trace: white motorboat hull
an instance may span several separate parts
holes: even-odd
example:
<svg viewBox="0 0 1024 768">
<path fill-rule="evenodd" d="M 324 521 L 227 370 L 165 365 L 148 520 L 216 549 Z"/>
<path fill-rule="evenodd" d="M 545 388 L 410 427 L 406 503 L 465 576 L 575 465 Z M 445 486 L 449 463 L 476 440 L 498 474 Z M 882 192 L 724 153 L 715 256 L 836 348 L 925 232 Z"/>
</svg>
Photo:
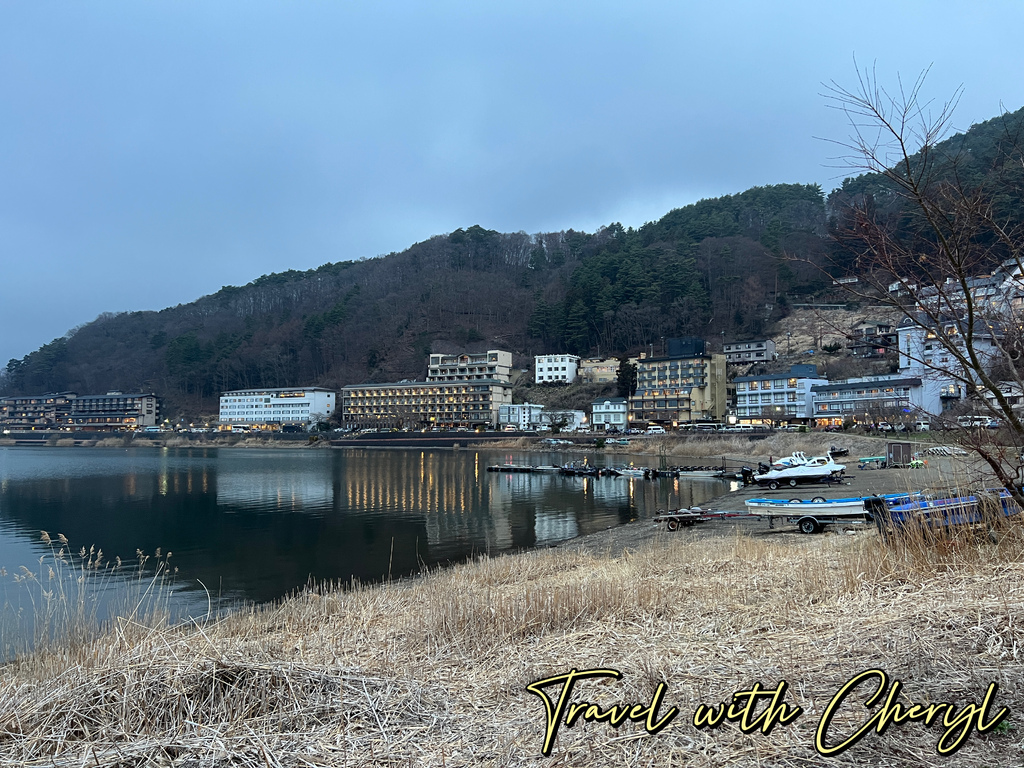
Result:
<svg viewBox="0 0 1024 768">
<path fill-rule="evenodd" d="M 749 499 L 745 503 L 749 514 L 784 517 L 796 517 L 806 515 L 816 515 L 832 517 L 843 516 L 858 516 L 866 514 L 863 498 L 844 499 L 819 501 L 788 501 L 780 499 Z"/>
</svg>

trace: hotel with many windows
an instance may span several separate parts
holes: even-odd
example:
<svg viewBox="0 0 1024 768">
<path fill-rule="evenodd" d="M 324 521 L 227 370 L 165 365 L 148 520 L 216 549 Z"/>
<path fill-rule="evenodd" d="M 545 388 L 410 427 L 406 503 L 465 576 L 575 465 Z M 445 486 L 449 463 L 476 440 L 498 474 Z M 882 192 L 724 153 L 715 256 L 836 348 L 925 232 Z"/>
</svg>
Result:
<svg viewBox="0 0 1024 768">
<path fill-rule="evenodd" d="M 863 424 L 870 424 L 884 421 L 894 425 L 900 422 L 942 412 L 940 388 L 936 386 L 927 386 L 928 382 L 919 377 L 895 374 L 854 378 L 813 387 L 815 402 L 814 409 L 815 425 L 819 427 L 841 427 L 846 420 Z"/>
<path fill-rule="evenodd" d="M 788 372 L 755 376 L 737 377 L 733 382 L 736 389 L 736 417 L 742 424 L 760 424 L 764 422 L 798 422 L 806 425 L 814 415 L 814 387 L 828 384 L 828 378 L 819 377 L 816 365 L 793 365 Z"/>
<path fill-rule="evenodd" d="M 157 424 L 160 412 L 159 398 L 153 393 L 125 394 L 114 390 L 103 395 L 79 395 L 72 392 L 54 393 L 32 396 L 16 396 L 0 398 L 0 426 L 7 430 L 46 430 L 51 429 L 108 431 L 129 430 Z"/>
<path fill-rule="evenodd" d="M 268 428 L 287 425 L 309 425 L 315 416 L 327 419 L 333 415 L 336 407 L 336 393 L 332 390 L 315 387 L 298 388 L 256 388 L 231 391 L 222 393 L 220 399 L 219 422 L 223 425 L 246 425 Z"/>
<path fill-rule="evenodd" d="M 629 420 L 631 424 L 654 424 L 666 427 L 676 427 L 695 421 L 723 421 L 726 411 L 726 363 L 724 354 L 706 354 L 706 343 L 702 338 L 667 339 L 667 356 L 642 358 L 637 361 L 637 390 L 629 401 Z"/>
<path fill-rule="evenodd" d="M 555 355 L 535 356 L 535 383 L 568 384 L 576 380 L 580 357 L 572 355 L 561 354 Z"/>
<path fill-rule="evenodd" d="M 341 422 L 352 428 L 363 428 L 482 427 L 493 426 L 498 423 L 501 406 L 511 404 L 511 374 L 512 356 L 510 352 L 491 350 L 485 353 L 454 355 L 430 355 L 427 380 L 422 382 L 406 381 L 392 383 L 348 385 L 340 391 Z"/>
</svg>

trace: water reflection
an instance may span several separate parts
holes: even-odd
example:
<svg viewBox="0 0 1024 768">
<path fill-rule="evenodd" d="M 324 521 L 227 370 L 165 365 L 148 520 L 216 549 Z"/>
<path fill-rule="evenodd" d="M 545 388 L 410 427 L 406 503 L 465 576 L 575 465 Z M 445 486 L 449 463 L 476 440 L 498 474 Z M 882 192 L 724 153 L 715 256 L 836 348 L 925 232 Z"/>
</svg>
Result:
<svg viewBox="0 0 1024 768">
<path fill-rule="evenodd" d="M 564 477 L 557 474 L 487 473 L 486 466 L 505 462 L 553 464 L 567 460 L 559 454 L 500 454 L 484 451 L 361 450 L 117 449 L 0 448 L 0 564 L 9 570 L 35 561 L 43 550 L 38 540 L 40 530 L 66 534 L 74 547 L 96 545 L 109 557 L 133 558 L 136 550 L 170 549 L 187 585 L 219 595 L 260 601 L 276 598 L 313 580 L 371 580 L 414 573 L 423 566 L 460 560 L 477 553 L 495 553 L 556 542 L 654 514 L 657 509 L 698 504 L 725 490 L 723 482 Z"/>
</svg>

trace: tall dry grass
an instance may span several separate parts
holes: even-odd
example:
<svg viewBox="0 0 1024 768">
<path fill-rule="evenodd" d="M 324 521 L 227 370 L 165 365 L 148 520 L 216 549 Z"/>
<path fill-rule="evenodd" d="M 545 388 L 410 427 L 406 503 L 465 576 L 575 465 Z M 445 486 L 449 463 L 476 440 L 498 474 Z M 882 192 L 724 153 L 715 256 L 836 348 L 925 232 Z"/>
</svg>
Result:
<svg viewBox="0 0 1024 768">
<path fill-rule="evenodd" d="M 15 574 L 0 568 L 0 578 L 5 580 L 6 599 L 0 611 L 0 654 L 15 666 L 24 663 L 35 665 L 43 659 L 62 659 L 110 635 L 117 624 L 127 622 L 148 627 L 166 627 L 170 620 L 176 569 L 171 564 L 172 553 L 157 551 L 153 557 L 137 550 L 135 560 L 125 563 L 119 558 L 109 562 L 96 547 L 72 549 L 62 533 L 53 537 L 43 530 L 41 538 L 50 551 L 38 559 L 34 570 L 22 565 Z"/>
<path fill-rule="evenodd" d="M 844 681 L 864 668 L 881 667 L 902 680 L 915 702 L 977 699 L 991 679 L 1000 683 L 999 703 L 1013 708 L 1010 731 L 972 738 L 954 759 L 961 766 L 1006 765 L 1021 757 L 1019 714 L 1024 703 L 1020 609 L 1024 596 L 1024 538 L 1015 526 L 994 542 L 980 535 L 922 559 L 911 549 L 882 542 L 876 534 L 804 536 L 775 531 L 691 541 L 685 534 L 660 535 L 650 545 L 614 558 L 580 551 L 548 550 L 474 561 L 400 584 L 310 588 L 275 606 L 248 609 L 203 625 L 152 628 L 125 619 L 104 636 L 63 654 L 61 667 L 39 656 L 6 667 L 0 677 L 0 765 L 327 765 L 350 766 L 558 765 L 685 766 L 758 765 L 948 765 L 934 750 L 941 731 L 917 725 L 895 728 L 827 761 L 813 750 L 813 731 L 822 708 Z M 604 704 L 648 701 L 659 682 L 669 686 L 664 703 L 683 712 L 668 729 L 653 737 L 631 724 L 616 730 L 593 722 L 562 729 L 551 758 L 540 758 L 545 716 L 540 700 L 524 690 L 529 682 L 570 670 L 611 666 L 623 672 L 622 681 L 581 684 L 578 696 Z M 804 707 L 807 715 L 770 735 L 743 735 L 733 726 L 698 732 L 689 722 L 696 704 L 719 702 L 758 680 L 772 687 L 782 678 L 790 683 L 789 702 Z"/>
</svg>

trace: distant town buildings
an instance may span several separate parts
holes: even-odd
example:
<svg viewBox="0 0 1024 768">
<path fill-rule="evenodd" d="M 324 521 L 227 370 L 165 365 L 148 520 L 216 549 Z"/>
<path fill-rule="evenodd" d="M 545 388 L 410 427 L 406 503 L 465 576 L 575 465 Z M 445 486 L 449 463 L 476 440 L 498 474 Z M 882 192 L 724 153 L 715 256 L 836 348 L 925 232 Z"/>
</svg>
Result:
<svg viewBox="0 0 1024 768">
<path fill-rule="evenodd" d="M 777 359 L 776 345 L 774 341 L 770 340 L 762 340 L 731 342 L 724 344 L 723 350 L 727 364 L 735 364 L 773 361 Z"/>
<path fill-rule="evenodd" d="M 297 388 L 261 388 L 237 390 L 222 393 L 220 397 L 219 420 L 222 425 L 246 424 L 256 426 L 310 425 L 315 417 L 325 420 L 334 415 L 337 402 L 336 393 L 332 390 L 315 387 Z"/>
<path fill-rule="evenodd" d="M 579 356 L 567 355 L 557 355 L 535 356 L 535 383 L 569 384 L 575 381 L 580 360 Z"/>
<path fill-rule="evenodd" d="M 871 320 L 855 324 L 851 329 L 850 335 L 851 339 L 848 347 L 851 355 L 864 358 L 881 357 L 891 350 L 896 350 L 898 343 L 898 332 L 891 322 L 879 320 Z"/>
<path fill-rule="evenodd" d="M 884 421 L 892 424 L 919 418 L 924 414 L 939 414 L 942 410 L 940 390 L 926 386 L 922 378 L 891 374 L 893 375 L 860 377 L 834 382 L 827 382 L 813 387 L 815 401 L 814 410 L 814 427 L 840 427 L 847 419 L 852 422 L 872 424 Z"/>
<path fill-rule="evenodd" d="M 578 370 L 578 378 L 585 383 L 611 383 L 617 380 L 620 361 L 616 358 L 588 358 L 580 360 Z M 635 365 L 636 360 L 631 358 L 630 362 Z"/>
<path fill-rule="evenodd" d="M 609 432 L 619 431 L 624 432 L 628 427 L 628 400 L 622 396 L 595 400 L 591 403 L 592 415 L 591 422 L 593 430 Z"/>
<path fill-rule="evenodd" d="M 457 355 L 430 354 L 427 381 L 350 385 L 340 391 L 341 420 L 344 425 L 353 428 L 473 427 L 498 425 L 500 406 L 511 404 L 511 352 L 492 350 L 485 353 Z"/>
<path fill-rule="evenodd" d="M 563 431 L 577 431 L 588 427 L 588 420 L 585 412 L 581 410 L 569 409 L 554 409 L 543 411 L 541 415 L 542 421 L 541 427 L 547 426 L 553 430 L 557 429 Z"/>
<path fill-rule="evenodd" d="M 814 415 L 814 387 L 829 384 L 827 377 L 819 377 L 816 365 L 792 365 L 788 372 L 739 377 L 734 380 L 736 388 L 736 415 L 741 423 L 760 423 L 764 421 L 778 421 L 807 423 Z"/>
<path fill-rule="evenodd" d="M 504 404 L 499 406 L 498 415 L 498 424 L 499 428 L 511 427 L 517 431 L 527 431 L 534 430 L 544 423 L 543 419 L 544 405 L 528 403 L 520 404 Z"/>
<path fill-rule="evenodd" d="M 11 431 L 25 430 L 84 429 L 99 431 L 123 430 L 157 425 L 160 415 L 160 400 L 154 393 L 138 393 L 128 394 L 112 391 L 102 395 L 80 395 L 70 392 L 25 396 L 13 396 L 0 398 L 0 426 Z"/>
<path fill-rule="evenodd" d="M 669 428 L 696 421 L 707 420 L 722 422 L 726 413 L 726 367 L 725 356 L 720 354 L 711 355 L 706 353 L 706 341 L 698 338 L 667 339 L 667 355 L 660 357 L 641 358 L 637 362 L 637 390 L 629 401 L 629 421 L 660 425 Z"/>
<path fill-rule="evenodd" d="M 463 381 L 492 379 L 507 382 L 511 381 L 512 353 L 505 351 L 492 350 L 482 353 L 466 353 L 457 355 L 431 354 L 429 358 L 427 381 Z"/>
</svg>

